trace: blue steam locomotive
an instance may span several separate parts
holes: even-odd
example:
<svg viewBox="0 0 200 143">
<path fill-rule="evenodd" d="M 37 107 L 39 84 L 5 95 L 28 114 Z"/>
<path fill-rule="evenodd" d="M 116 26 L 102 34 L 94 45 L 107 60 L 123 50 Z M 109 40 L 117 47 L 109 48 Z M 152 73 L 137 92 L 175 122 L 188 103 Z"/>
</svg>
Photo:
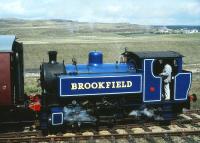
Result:
<svg viewBox="0 0 200 143">
<path fill-rule="evenodd" d="M 1 116 L 0 121 L 0 132 L 16 126 L 21 126 L 33 124 L 38 119 L 35 113 L 39 113 L 40 126 L 43 131 L 65 127 L 66 125 L 79 126 L 86 124 L 98 125 L 100 123 L 114 123 L 123 122 L 128 120 L 138 118 L 155 120 L 163 122 L 168 122 L 176 118 L 178 114 L 182 112 L 183 108 L 190 108 L 190 98 L 196 100 L 195 95 L 189 95 L 189 91 L 192 77 L 191 72 L 182 70 L 182 60 L 183 56 L 176 52 L 169 51 L 161 52 L 133 52 L 125 50 L 121 55 L 120 61 L 113 63 L 103 63 L 103 54 L 97 51 L 89 52 L 88 64 L 77 64 L 76 59 L 72 58 L 72 64 L 65 65 L 64 62 L 57 62 L 57 51 L 49 51 L 49 61 L 41 63 L 40 70 L 40 77 L 42 92 L 42 96 L 26 96 L 24 93 L 24 87 L 23 44 L 17 41 L 15 35 L 0 35 L 0 112 Z"/>
<path fill-rule="evenodd" d="M 167 122 L 176 118 L 178 114 L 182 112 L 183 108 L 190 108 L 189 92 L 191 85 L 192 73 L 182 69 L 183 62 L 182 61 L 183 56 L 176 52 L 170 51 L 152 52 L 131 52 L 126 50 L 121 55 L 120 61 L 116 61 L 116 63 L 103 63 L 103 53 L 98 51 L 93 51 L 89 53 L 88 64 L 77 64 L 76 59 L 72 58 L 72 64 L 66 64 L 57 62 L 57 51 L 49 51 L 49 61 L 41 64 L 40 71 L 40 76 L 42 91 L 42 107 L 40 121 L 42 130 L 45 130 L 51 128 L 60 127 L 68 125 L 96 124 L 102 122 L 107 122 L 111 123 L 130 118 L 134 119 L 139 117 L 144 118 Z"/>
</svg>

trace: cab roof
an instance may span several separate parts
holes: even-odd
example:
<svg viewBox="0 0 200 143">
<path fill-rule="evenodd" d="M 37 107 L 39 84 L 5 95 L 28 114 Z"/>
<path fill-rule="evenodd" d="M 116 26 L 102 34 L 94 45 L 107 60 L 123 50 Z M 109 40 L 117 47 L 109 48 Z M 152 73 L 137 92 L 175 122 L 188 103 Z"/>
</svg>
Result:
<svg viewBox="0 0 200 143">
<path fill-rule="evenodd" d="M 158 59 L 162 58 L 160 59 L 167 58 L 177 58 L 182 57 L 184 56 L 180 54 L 180 53 L 172 51 L 146 51 L 144 52 L 128 52 L 130 55 L 135 56 L 140 59 Z"/>
<path fill-rule="evenodd" d="M 17 38 L 13 35 L 0 35 L 0 52 L 12 52 L 12 50 L 13 44 L 16 39 Z"/>
</svg>

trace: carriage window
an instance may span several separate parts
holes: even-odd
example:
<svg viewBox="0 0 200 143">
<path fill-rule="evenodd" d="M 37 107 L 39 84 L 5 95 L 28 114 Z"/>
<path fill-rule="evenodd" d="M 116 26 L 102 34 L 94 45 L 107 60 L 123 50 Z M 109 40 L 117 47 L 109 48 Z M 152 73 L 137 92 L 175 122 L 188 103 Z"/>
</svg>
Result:
<svg viewBox="0 0 200 143">
<path fill-rule="evenodd" d="M 171 60 L 165 59 L 158 59 L 154 61 L 153 70 L 155 76 L 158 76 L 162 71 L 166 63 L 170 65 L 171 65 L 172 69 L 172 74 L 175 75 L 177 73 L 178 65 L 176 60 L 174 59 L 169 59 Z"/>
<path fill-rule="evenodd" d="M 162 63 L 163 63 L 163 60 L 162 59 L 158 59 L 154 61 L 153 68 L 153 72 L 155 76 L 158 76 L 162 71 L 163 67 L 164 67 Z"/>
</svg>

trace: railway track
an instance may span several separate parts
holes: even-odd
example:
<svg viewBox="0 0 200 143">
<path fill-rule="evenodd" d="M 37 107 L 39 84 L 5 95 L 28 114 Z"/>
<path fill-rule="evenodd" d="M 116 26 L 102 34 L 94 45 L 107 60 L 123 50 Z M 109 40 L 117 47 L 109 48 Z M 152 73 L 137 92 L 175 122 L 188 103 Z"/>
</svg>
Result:
<svg viewBox="0 0 200 143">
<path fill-rule="evenodd" d="M 103 140 L 104 143 L 106 139 L 106 141 L 111 142 L 116 142 L 120 140 L 125 140 L 125 142 L 138 142 L 138 139 L 142 139 L 148 142 L 157 142 L 157 137 L 167 142 L 173 142 L 173 137 L 181 137 L 181 139 L 187 142 L 200 142 L 200 110 L 190 110 L 192 111 L 187 111 L 180 115 L 177 120 L 173 121 L 170 125 L 160 125 L 156 122 L 152 122 L 140 124 L 133 124 L 115 125 L 111 128 L 105 126 L 101 126 L 98 130 L 94 129 L 83 129 L 76 132 L 66 132 L 54 134 L 46 136 L 42 136 L 41 132 L 37 130 L 35 131 L 14 132 L 4 133 L 0 134 L 0 142 L 59 142 L 66 141 L 77 142 L 81 141 L 94 142 Z"/>
</svg>

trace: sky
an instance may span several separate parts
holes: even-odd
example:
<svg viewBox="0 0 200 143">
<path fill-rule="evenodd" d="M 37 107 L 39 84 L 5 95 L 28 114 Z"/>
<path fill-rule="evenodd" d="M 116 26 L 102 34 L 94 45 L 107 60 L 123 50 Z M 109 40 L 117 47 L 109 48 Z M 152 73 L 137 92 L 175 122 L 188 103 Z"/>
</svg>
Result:
<svg viewBox="0 0 200 143">
<path fill-rule="evenodd" d="M 83 22 L 97 22 L 116 23 L 123 22 L 135 24 L 150 25 L 200 25 L 200 0 L 0 0 L 0 18 L 9 18 L 32 19 L 62 19 L 78 21 Z"/>
</svg>

